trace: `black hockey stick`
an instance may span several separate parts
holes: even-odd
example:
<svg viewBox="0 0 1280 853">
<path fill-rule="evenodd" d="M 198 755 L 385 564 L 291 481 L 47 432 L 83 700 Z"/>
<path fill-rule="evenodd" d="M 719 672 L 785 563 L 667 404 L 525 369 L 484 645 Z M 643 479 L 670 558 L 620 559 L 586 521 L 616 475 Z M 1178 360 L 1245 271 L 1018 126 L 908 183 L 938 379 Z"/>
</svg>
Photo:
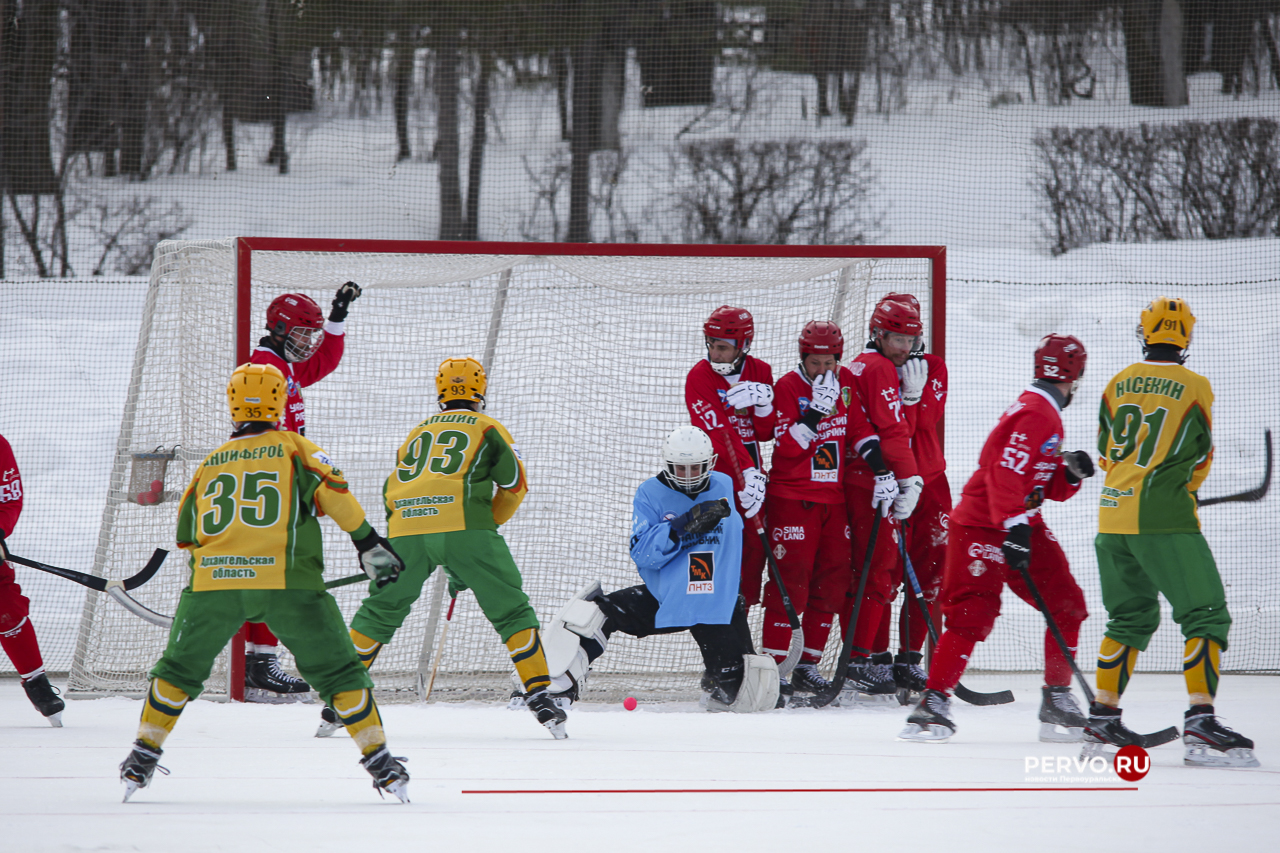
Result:
<svg viewBox="0 0 1280 853">
<path fill-rule="evenodd" d="M 899 549 L 903 560 L 904 572 L 908 579 L 916 601 L 925 621 L 931 638 L 936 649 L 939 640 L 939 636 L 924 598 L 923 593 L 913 566 L 907 554 L 903 538 L 899 538 Z M 1013 693 L 1007 690 L 990 693 L 977 692 L 957 683 L 954 693 L 957 697 L 970 704 L 981 706 L 1009 704 L 1015 701 Z"/>
<path fill-rule="evenodd" d="M 1269 428 L 1264 430 L 1265 454 L 1265 465 L 1263 482 L 1256 488 L 1235 494 L 1202 499 L 1198 499 L 1198 506 L 1208 506 L 1216 504 L 1231 502 L 1255 502 L 1261 500 L 1268 492 L 1272 473 L 1273 459 L 1271 432 Z"/>
<path fill-rule="evenodd" d="M 1091 706 L 1095 700 L 1095 696 L 1078 666 L 1066 641 L 1033 579 L 1028 566 L 1019 566 L 1018 570 L 1033 597 L 1062 653 L 1068 662 L 1077 681 Z M 1150 734 L 1138 734 L 1137 744 L 1145 749 L 1171 742 L 1181 736 L 1177 727 L 1170 727 Z"/>
<path fill-rule="evenodd" d="M 59 576 L 100 592 L 106 591 L 109 586 L 119 587 L 125 590 L 133 590 L 143 585 L 155 575 L 165 560 L 169 551 L 157 548 L 150 559 L 140 572 L 122 581 L 114 581 L 82 572 L 58 567 L 14 555 L 10 552 L 6 559 L 19 564 Z"/>
<path fill-rule="evenodd" d="M 829 705 L 842 691 L 846 681 L 853 650 L 853 638 L 865 592 L 866 584 L 870 570 L 882 517 L 881 513 L 877 509 L 872 529 L 849 623 L 845 628 L 840 657 L 834 676 L 826 690 L 815 694 L 802 706 L 819 708 Z"/>
<path fill-rule="evenodd" d="M 780 678 L 786 678 L 794 668 L 802 653 L 804 645 L 804 638 L 799 617 L 786 589 L 778 566 L 769 545 L 768 539 L 759 511 L 750 521 L 761 541 L 772 577 L 779 592 L 792 632 L 786 659 L 777 666 Z M 726 426 L 721 426 L 722 436 L 728 449 L 728 454 L 735 476 L 735 486 L 740 489 L 745 487 L 745 478 L 729 438 L 731 434 Z"/>
</svg>

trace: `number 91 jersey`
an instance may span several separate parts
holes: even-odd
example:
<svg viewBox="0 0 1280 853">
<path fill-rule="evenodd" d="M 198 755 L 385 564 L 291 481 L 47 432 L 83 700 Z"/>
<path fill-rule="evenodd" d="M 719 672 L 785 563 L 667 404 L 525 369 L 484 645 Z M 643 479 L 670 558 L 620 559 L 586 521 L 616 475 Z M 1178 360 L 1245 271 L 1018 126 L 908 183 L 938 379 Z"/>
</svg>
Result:
<svg viewBox="0 0 1280 853">
<path fill-rule="evenodd" d="M 527 477 L 522 459 L 512 437 L 500 423 L 485 414 L 466 410 L 448 410 L 425 420 L 413 429 L 397 453 L 397 466 L 385 481 L 384 500 L 388 518 L 388 537 L 394 537 L 465 530 L 494 530 L 512 517 L 527 491 Z"/>
</svg>

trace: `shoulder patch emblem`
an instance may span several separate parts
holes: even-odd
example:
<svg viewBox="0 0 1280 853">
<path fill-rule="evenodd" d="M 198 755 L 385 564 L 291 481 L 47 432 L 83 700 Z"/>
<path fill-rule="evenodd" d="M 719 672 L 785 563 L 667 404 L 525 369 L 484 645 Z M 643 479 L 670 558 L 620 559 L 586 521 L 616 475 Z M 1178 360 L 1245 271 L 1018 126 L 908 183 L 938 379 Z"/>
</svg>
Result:
<svg viewBox="0 0 1280 853">
<path fill-rule="evenodd" d="M 855 361 L 848 366 L 854 376 L 861 376 L 866 366 L 865 362 Z"/>
<path fill-rule="evenodd" d="M 1040 451 L 1041 455 L 1050 456 L 1056 455 L 1060 448 L 1061 444 L 1061 438 L 1059 434 L 1055 433 L 1041 445 Z"/>
<path fill-rule="evenodd" d="M 841 389 L 841 398 L 844 405 L 847 409 L 851 405 L 852 397 L 852 389 L 847 386 Z"/>
<path fill-rule="evenodd" d="M 981 576 L 986 571 L 987 567 L 985 563 L 981 560 L 974 560 L 969 564 L 968 569 L 971 574 L 975 577 Z"/>
</svg>

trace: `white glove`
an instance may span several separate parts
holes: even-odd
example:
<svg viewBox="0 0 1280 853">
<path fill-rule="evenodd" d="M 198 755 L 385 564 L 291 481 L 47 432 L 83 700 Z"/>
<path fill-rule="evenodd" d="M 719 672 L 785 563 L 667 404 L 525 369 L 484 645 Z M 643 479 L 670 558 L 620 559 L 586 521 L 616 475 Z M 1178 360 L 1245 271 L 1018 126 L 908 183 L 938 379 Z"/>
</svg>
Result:
<svg viewBox="0 0 1280 853">
<path fill-rule="evenodd" d="M 914 405 L 920 402 L 927 379 L 928 373 L 928 366 L 923 358 L 910 358 L 902 367 L 898 368 L 901 386 L 901 397 L 903 405 Z"/>
<path fill-rule="evenodd" d="M 755 414 L 761 417 L 766 417 L 772 412 L 774 395 L 772 387 L 766 383 L 758 382 L 739 382 L 727 391 L 725 399 L 734 409 L 746 409 L 750 407 L 756 409 Z"/>
<path fill-rule="evenodd" d="M 818 412 L 824 417 L 828 416 L 835 410 L 840 390 L 838 381 L 833 371 L 827 371 L 814 381 L 812 387 L 812 398 L 810 404 L 810 408 Z"/>
<path fill-rule="evenodd" d="M 738 497 L 747 518 L 752 518 L 761 510 L 765 496 L 766 477 L 759 469 L 752 467 L 744 470 L 744 488 L 738 493 Z"/>
<path fill-rule="evenodd" d="M 899 496 L 899 486 L 892 472 L 876 476 L 872 500 L 873 509 L 879 511 L 883 517 L 888 517 L 895 501 Z"/>
<path fill-rule="evenodd" d="M 788 432 L 793 439 L 803 449 L 807 450 L 812 442 L 817 438 L 819 434 L 802 422 L 797 422 L 789 427 Z"/>
<path fill-rule="evenodd" d="M 900 521 L 909 518 L 914 511 L 922 491 L 923 481 L 919 475 L 898 480 L 899 493 L 893 504 L 893 517 Z"/>
</svg>

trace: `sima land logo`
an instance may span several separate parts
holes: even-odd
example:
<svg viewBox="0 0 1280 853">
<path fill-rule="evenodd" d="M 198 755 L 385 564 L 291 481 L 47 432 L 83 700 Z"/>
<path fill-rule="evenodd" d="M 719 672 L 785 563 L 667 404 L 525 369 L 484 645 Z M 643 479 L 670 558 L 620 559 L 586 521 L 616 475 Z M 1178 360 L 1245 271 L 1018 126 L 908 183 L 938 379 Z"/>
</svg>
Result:
<svg viewBox="0 0 1280 853">
<path fill-rule="evenodd" d="M 1148 752 L 1140 746 L 1130 745 L 1120 748 L 1110 761 L 1103 755 L 1089 757 L 1077 756 L 1024 756 L 1025 781 L 1075 784 L 1114 782 L 1116 778 L 1132 783 L 1139 781 L 1150 772 L 1151 762 Z"/>
</svg>

